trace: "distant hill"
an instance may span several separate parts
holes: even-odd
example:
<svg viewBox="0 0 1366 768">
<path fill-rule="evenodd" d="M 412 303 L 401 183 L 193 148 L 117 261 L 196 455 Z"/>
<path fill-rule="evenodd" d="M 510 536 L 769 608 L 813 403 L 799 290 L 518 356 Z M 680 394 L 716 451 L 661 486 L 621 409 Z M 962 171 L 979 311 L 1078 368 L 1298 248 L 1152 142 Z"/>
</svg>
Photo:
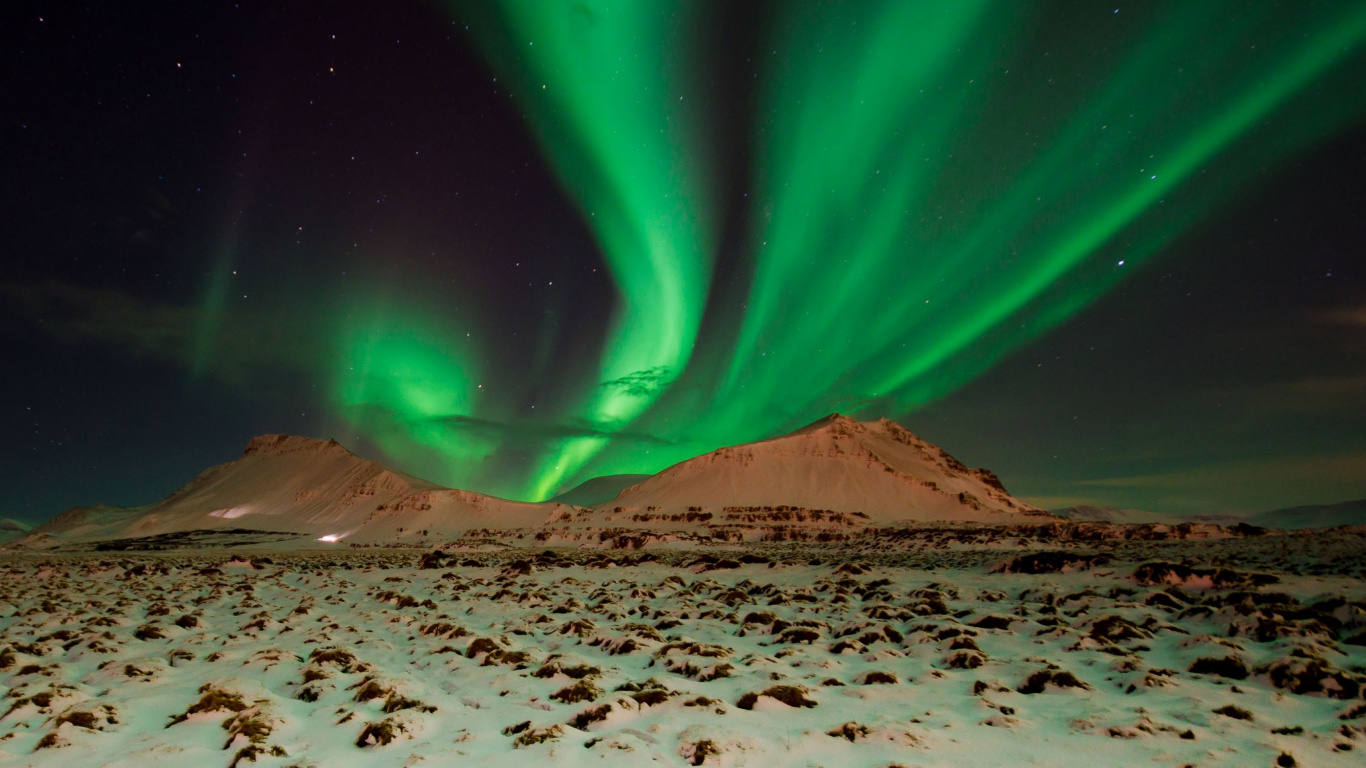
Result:
<svg viewBox="0 0 1366 768">
<path fill-rule="evenodd" d="M 1290 530 L 1325 528 L 1347 525 L 1366 525 L 1366 499 L 1322 505 L 1306 505 L 1244 515 L 1226 514 L 1209 514 L 1180 517 L 1173 515 L 1135 510 L 1122 510 L 1112 507 L 1085 505 L 1052 510 L 1053 514 L 1070 520 L 1127 524 L 1140 523 L 1154 523 L 1175 524 L 1184 522 L 1207 523 L 1229 526 L 1244 523 L 1271 529 Z"/>
<path fill-rule="evenodd" d="M 991 470 L 969 468 L 939 448 L 887 419 L 863 422 L 834 413 L 792 433 L 767 440 L 717 450 L 674 465 L 625 489 L 618 496 L 595 505 L 597 510 L 636 510 L 678 514 L 694 509 L 722 512 L 726 507 L 788 507 L 864 515 L 873 525 L 918 521 L 983 522 L 1023 522 L 1052 516 L 1012 497 Z"/>
<path fill-rule="evenodd" d="M 1347 525 L 1366 525 L 1366 498 L 1333 504 L 1297 506 L 1260 513 L 1250 517 L 1249 522 L 1258 526 L 1288 530 L 1315 528 L 1326 528 Z"/>
<path fill-rule="evenodd" d="M 1152 523 L 1175 524 L 1186 521 L 1182 518 L 1172 515 L 1135 510 L 1124 510 L 1113 507 L 1089 505 L 1081 505 L 1050 511 L 1054 514 L 1072 521 L 1085 522 L 1100 522 L 1122 524 Z"/>
<path fill-rule="evenodd" d="M 629 487 L 652 476 L 647 474 L 616 474 L 594 477 L 554 497 L 548 501 L 583 507 L 589 507 L 610 500 Z"/>
<path fill-rule="evenodd" d="M 0 542 L 8 541 L 24 535 L 29 531 L 29 526 L 22 522 L 9 518 L 0 518 Z"/>
<path fill-rule="evenodd" d="M 125 507 L 114 505 L 97 504 L 69 508 L 34 529 L 30 533 L 41 536 L 56 536 L 64 539 L 87 540 L 116 537 L 121 534 L 124 528 L 145 511 L 147 506 Z"/>
</svg>

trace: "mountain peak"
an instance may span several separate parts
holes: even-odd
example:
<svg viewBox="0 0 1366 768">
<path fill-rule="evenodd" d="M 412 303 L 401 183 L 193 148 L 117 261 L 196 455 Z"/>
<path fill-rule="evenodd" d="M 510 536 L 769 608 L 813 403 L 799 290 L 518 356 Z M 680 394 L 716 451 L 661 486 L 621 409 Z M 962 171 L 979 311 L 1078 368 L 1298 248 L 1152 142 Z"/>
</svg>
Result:
<svg viewBox="0 0 1366 768">
<path fill-rule="evenodd" d="M 710 509 L 733 518 L 751 509 L 793 508 L 863 515 L 863 519 L 884 525 L 915 521 L 1012 522 L 1051 516 L 1010 496 L 992 471 L 971 468 L 889 419 L 862 421 L 835 412 L 792 432 L 766 440 L 722 448 L 675 465 L 622 491 L 614 499 L 596 505 L 597 510 L 642 509 L 656 513 L 683 514 Z"/>
<path fill-rule="evenodd" d="M 350 453 L 335 440 L 328 440 L 285 434 L 266 434 L 252 438 L 244 452 L 244 457 L 256 454 L 274 455 L 303 452 L 312 453 Z"/>
<path fill-rule="evenodd" d="M 853 418 L 837 412 L 833 412 L 789 433 L 793 435 L 806 434 L 833 427 L 849 429 L 867 428 L 868 424 Z"/>
</svg>

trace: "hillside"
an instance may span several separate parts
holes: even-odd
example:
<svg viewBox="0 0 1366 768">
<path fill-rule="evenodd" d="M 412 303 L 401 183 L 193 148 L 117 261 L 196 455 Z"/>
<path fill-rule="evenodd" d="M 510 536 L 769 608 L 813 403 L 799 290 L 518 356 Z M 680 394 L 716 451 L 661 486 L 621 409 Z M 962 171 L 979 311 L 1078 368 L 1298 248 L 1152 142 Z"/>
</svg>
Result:
<svg viewBox="0 0 1366 768">
<path fill-rule="evenodd" d="M 0 543 L 20 537 L 26 534 L 29 530 L 29 526 L 22 522 L 9 518 L 0 518 Z"/>
<path fill-rule="evenodd" d="M 1366 498 L 1333 504 L 1300 506 L 1274 510 L 1257 514 L 1248 519 L 1250 523 L 1264 527 L 1291 530 L 1333 527 L 1347 525 L 1366 525 Z"/>
<path fill-rule="evenodd" d="M 587 507 L 607 501 L 613 498 L 626 488 L 652 476 L 647 474 L 616 474 L 594 477 L 550 499 L 551 502 Z"/>
<path fill-rule="evenodd" d="M 863 422 L 835 414 L 784 436 L 709 452 L 654 474 L 597 477 L 546 503 L 518 502 L 440 486 L 356 456 L 336 442 L 278 434 L 253 438 L 239 459 L 207 469 L 170 496 L 146 507 L 122 508 L 101 505 L 73 508 L 7 545 L 12 548 L 47 548 L 71 545 L 161 549 L 236 545 L 287 548 L 366 544 L 428 547 L 448 543 L 473 530 L 514 531 L 551 545 L 644 546 L 648 541 L 837 540 L 871 527 L 912 523 L 1027 523 L 1060 519 L 1011 497 L 993 472 L 970 467 L 887 419 Z M 619 538 L 621 529 L 657 532 L 630 542 Z"/>
<path fill-rule="evenodd" d="M 21 545 L 46 541 L 67 542 L 150 537 L 208 529 L 239 529 L 300 534 L 294 545 L 327 539 L 321 543 L 354 542 L 414 543 L 443 540 L 475 528 L 520 528 L 538 525 L 558 506 L 516 502 L 444 487 L 387 468 L 356 456 L 336 442 L 286 435 L 266 435 L 252 439 L 240 459 L 208 469 L 163 500 L 149 506 L 129 509 L 101 506 L 71 509 L 34 530 Z"/>
<path fill-rule="evenodd" d="M 1081 505 L 1052 511 L 1052 513 L 1068 520 L 1079 522 L 1099 522 L 1119 524 L 1138 524 L 1147 523 L 1176 524 L 1183 522 L 1183 519 L 1173 515 L 1136 510 L 1128 510 L 1105 506 Z"/>
<path fill-rule="evenodd" d="M 970 522 L 1016 522 L 1055 518 L 1012 497 L 990 470 L 969 468 L 938 447 L 886 419 L 862 422 L 835 413 L 792 433 L 764 441 L 720 449 L 680 463 L 634 485 L 594 508 L 600 512 L 641 510 L 669 514 L 700 510 L 749 517 L 764 514 L 764 508 L 785 507 L 863 515 L 872 524 L 935 521 Z"/>
</svg>

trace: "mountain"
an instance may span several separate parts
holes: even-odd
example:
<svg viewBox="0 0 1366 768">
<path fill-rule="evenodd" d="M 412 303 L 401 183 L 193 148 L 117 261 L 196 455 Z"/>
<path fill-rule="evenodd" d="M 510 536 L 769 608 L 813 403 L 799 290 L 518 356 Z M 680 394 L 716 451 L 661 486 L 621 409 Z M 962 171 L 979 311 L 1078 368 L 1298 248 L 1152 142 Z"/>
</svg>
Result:
<svg viewBox="0 0 1366 768">
<path fill-rule="evenodd" d="M 792 433 L 767 440 L 717 450 L 680 463 L 623 490 L 617 497 L 594 506 L 596 511 L 618 513 L 639 510 L 644 517 L 702 511 L 724 512 L 726 508 L 749 507 L 755 510 L 731 510 L 730 515 L 772 512 L 760 508 L 787 507 L 864 515 L 871 524 L 891 524 L 914 521 L 1019 522 L 1056 519 L 1051 515 L 1013 498 L 990 470 L 969 468 L 941 449 L 887 419 L 862 422 L 835 413 Z"/>
<path fill-rule="evenodd" d="M 1279 509 L 1252 515 L 1247 521 L 1257 526 L 1287 530 L 1295 530 L 1311 528 L 1326 528 L 1347 525 L 1366 525 L 1366 499 L 1362 499 L 1325 505 L 1308 505 Z"/>
<path fill-rule="evenodd" d="M 29 526 L 19 521 L 9 518 L 0 518 L 0 542 L 11 540 L 25 535 L 29 531 Z"/>
<path fill-rule="evenodd" d="M 1186 520 L 1173 515 L 1135 510 L 1124 510 L 1113 507 L 1089 505 L 1081 505 L 1052 511 L 1052 513 L 1069 520 L 1080 522 L 1099 522 L 1119 524 L 1158 523 L 1167 524 L 1178 524 Z"/>
<path fill-rule="evenodd" d="M 862 422 L 835 414 L 792 433 L 768 440 L 720 449 L 678 464 L 655 475 L 618 475 L 595 478 L 545 503 L 518 502 L 441 486 L 356 456 L 336 442 L 279 434 L 254 437 L 238 460 L 210 468 L 161 501 L 142 507 L 89 506 L 70 509 L 5 546 L 11 548 L 45 548 L 101 542 L 104 548 L 169 548 L 231 544 L 291 548 L 357 544 L 434 546 L 477 530 L 514 531 L 549 543 L 608 542 L 616 529 L 662 529 L 661 540 L 763 538 L 767 540 L 833 540 L 872 526 L 916 522 L 1019 523 L 1059 519 L 1012 497 L 990 470 L 971 468 L 889 420 Z"/>
<path fill-rule="evenodd" d="M 587 507 L 612 499 L 626 488 L 651 477 L 647 474 L 617 474 L 594 477 L 550 499 L 551 502 Z"/>
<path fill-rule="evenodd" d="M 115 505 L 97 504 L 70 508 L 32 530 L 31 535 L 56 537 L 66 540 L 93 540 L 116 537 L 148 507 L 124 507 Z"/>
<path fill-rule="evenodd" d="M 355 455 L 336 442 L 273 433 L 252 439 L 240 459 L 208 469 L 159 503 L 140 508 L 86 507 L 69 510 L 34 530 L 27 539 L 72 542 L 156 536 L 208 529 L 242 529 L 303 534 L 308 540 L 389 543 L 443 540 L 475 528 L 523 528 L 537 525 L 563 506 L 510 501 L 472 492 L 451 489 L 395 471 Z"/>
</svg>

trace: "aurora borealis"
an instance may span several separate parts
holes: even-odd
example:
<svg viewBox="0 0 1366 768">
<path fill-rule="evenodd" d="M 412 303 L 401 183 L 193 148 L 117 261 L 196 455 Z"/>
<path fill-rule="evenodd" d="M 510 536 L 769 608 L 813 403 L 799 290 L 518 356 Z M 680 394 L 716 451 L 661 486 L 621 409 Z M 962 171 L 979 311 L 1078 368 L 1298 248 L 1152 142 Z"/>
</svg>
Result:
<svg viewBox="0 0 1366 768">
<path fill-rule="evenodd" d="M 704 307 L 715 240 L 705 193 L 708 157 L 696 134 L 691 104 L 671 95 L 686 92 L 682 50 L 689 41 L 679 40 L 672 18 L 687 8 L 679 3 L 536 4 L 508 2 L 490 20 L 479 19 L 487 5 L 470 5 L 487 33 L 490 55 L 530 98 L 533 126 L 594 234 L 617 287 L 619 300 L 603 350 L 597 384 L 586 389 L 579 416 L 596 430 L 609 433 L 625 428 L 645 411 L 688 364 Z M 547 498 L 605 444 L 608 438 L 594 435 L 567 439 L 541 462 L 527 492 L 533 499 Z"/>
<path fill-rule="evenodd" d="M 1042 504 L 1093 502 L 1179 512 L 1241 510 L 1366 494 L 1366 442 L 1363 236 L 1366 123 L 1366 2 L 1226 3 L 792 2 L 788 3 L 448 1 L 333 18 L 316 8 L 208 6 L 173 18 L 10 9 L 23 33 L 10 62 L 33 81 L 11 107 L 6 131 L 25 194 L 9 191 L 21 255 L 2 285 L 9 307 L 0 330 L 35 364 L 10 384 L 9 465 L 32 518 L 105 487 L 151 497 L 184 468 L 169 458 L 146 480 L 127 479 L 111 446 L 130 434 L 143 456 L 169 441 L 178 457 L 229 456 L 254 431 L 334 435 L 361 453 L 449 486 L 540 500 L 599 474 L 652 472 L 708 449 L 777 435 L 834 411 L 897 419 Z M 92 480 L 50 488 L 65 466 L 90 465 Z"/>
</svg>

